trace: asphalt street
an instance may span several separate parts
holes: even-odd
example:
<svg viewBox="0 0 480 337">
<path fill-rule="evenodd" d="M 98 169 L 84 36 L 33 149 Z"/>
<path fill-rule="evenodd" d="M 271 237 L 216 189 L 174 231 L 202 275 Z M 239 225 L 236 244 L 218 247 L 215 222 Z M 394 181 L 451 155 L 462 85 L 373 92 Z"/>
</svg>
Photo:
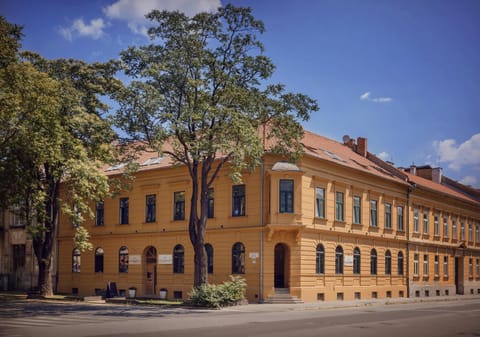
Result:
<svg viewBox="0 0 480 337">
<path fill-rule="evenodd" d="M 171 337 L 196 336 L 222 337 L 251 336 L 270 337 L 305 336 L 348 336 L 431 337 L 480 337 L 480 296 L 460 298 L 456 297 L 445 299 L 337 302 L 284 305 L 253 304 L 216 310 L 192 309 L 181 307 L 169 307 L 99 304 L 22 300 L 0 300 L 0 336 L 19 337 L 58 337 L 62 336 L 75 337 L 93 336 L 120 337 L 150 337 L 167 336 Z"/>
</svg>

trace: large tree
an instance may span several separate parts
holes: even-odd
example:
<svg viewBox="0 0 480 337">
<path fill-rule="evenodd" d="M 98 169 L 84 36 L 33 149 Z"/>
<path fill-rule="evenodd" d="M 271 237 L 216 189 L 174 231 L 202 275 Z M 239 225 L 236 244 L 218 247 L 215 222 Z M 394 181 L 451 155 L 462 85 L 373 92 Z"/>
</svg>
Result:
<svg viewBox="0 0 480 337">
<path fill-rule="evenodd" d="M 34 53 L 28 52 L 18 53 L 20 33 L 10 34 L 9 44 L 15 51 L 12 56 L 2 58 L 6 63 L 0 70 L 0 87 L 1 91 L 0 110 L 0 155 L 0 190 L 10 197 L 2 199 L 4 206 L 20 202 L 26 215 L 27 223 L 39 269 L 38 286 L 41 295 L 53 294 L 52 279 L 52 265 L 59 215 L 62 210 L 77 228 L 77 243 L 84 244 L 88 236 L 81 224 L 86 216 L 92 215 L 91 200 L 102 200 L 110 190 L 108 180 L 100 170 L 104 163 L 114 161 L 115 151 L 112 143 L 116 136 L 108 120 L 104 118 L 107 108 L 100 96 L 111 94 L 121 88 L 121 83 L 113 77 L 118 67 L 115 62 L 89 64 L 82 61 L 69 59 L 47 60 Z M 7 23 L 0 17 L 1 26 L 15 32 L 18 27 Z M 62 187 L 65 193 L 59 194 Z"/>
<path fill-rule="evenodd" d="M 300 141 L 304 132 L 298 120 L 307 120 L 311 112 L 318 109 L 315 101 L 305 95 L 284 92 L 284 85 L 271 85 L 266 82 L 275 69 L 272 61 L 263 54 L 263 45 L 257 38 L 264 30 L 264 24 L 253 17 L 249 8 L 238 8 L 228 4 L 214 13 L 201 13 L 189 18 L 182 13 L 154 10 L 146 16 L 155 24 L 148 30 L 152 43 L 145 46 L 128 48 L 121 54 L 126 74 L 132 78 L 131 83 L 119 98 L 120 106 L 116 120 L 133 141 L 144 143 L 149 148 L 170 156 L 177 162 L 186 166 L 191 179 L 192 188 L 189 218 L 189 236 L 194 249 L 194 287 L 207 283 L 207 263 L 204 238 L 207 224 L 208 192 L 220 170 L 228 164 L 234 180 L 240 180 L 242 170 L 255 167 L 260 163 L 266 142 L 270 144 L 269 150 L 297 157 L 302 152 Z"/>
</svg>

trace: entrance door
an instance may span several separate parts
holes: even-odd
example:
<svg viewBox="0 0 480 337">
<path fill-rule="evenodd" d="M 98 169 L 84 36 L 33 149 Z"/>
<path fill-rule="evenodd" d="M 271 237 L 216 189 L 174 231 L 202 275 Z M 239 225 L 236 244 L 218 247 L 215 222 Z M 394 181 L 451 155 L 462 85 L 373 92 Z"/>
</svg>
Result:
<svg viewBox="0 0 480 337">
<path fill-rule="evenodd" d="M 145 295 L 154 295 L 156 292 L 157 274 L 156 276 L 157 257 L 156 259 L 157 253 L 155 247 L 151 246 L 145 249 L 145 274 L 144 272 Z"/>
<path fill-rule="evenodd" d="M 464 268 L 463 257 L 456 257 L 455 260 L 455 278 L 456 294 L 464 295 Z"/>
<path fill-rule="evenodd" d="M 287 282 L 288 260 L 288 251 L 287 247 L 283 244 L 278 244 L 275 246 L 274 269 L 274 288 L 287 288 L 288 286 Z"/>
</svg>

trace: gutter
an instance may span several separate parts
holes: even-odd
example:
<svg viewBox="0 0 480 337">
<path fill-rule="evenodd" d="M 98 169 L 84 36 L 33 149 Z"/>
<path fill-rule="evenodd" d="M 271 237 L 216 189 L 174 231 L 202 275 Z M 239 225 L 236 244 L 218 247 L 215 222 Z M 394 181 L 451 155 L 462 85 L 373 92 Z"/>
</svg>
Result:
<svg viewBox="0 0 480 337">
<path fill-rule="evenodd" d="M 260 207 L 260 254 L 259 269 L 260 267 L 259 284 L 259 302 L 263 304 L 263 275 L 264 253 L 263 255 L 264 249 L 264 192 L 264 185 L 265 173 L 264 162 L 262 158 L 261 163 L 261 174 Z"/>
</svg>

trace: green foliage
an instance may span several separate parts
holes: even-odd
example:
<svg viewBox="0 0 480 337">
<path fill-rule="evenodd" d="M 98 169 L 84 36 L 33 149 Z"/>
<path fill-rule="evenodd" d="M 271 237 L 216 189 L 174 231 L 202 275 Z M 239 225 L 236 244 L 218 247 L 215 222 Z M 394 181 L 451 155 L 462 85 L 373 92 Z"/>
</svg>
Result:
<svg viewBox="0 0 480 337">
<path fill-rule="evenodd" d="M 236 7 L 229 4 L 212 13 L 202 13 L 189 17 L 181 13 L 155 10 L 147 15 L 154 25 L 149 31 L 152 44 L 130 48 L 120 53 L 126 75 L 133 79 L 127 87 L 118 93 L 119 108 L 114 121 L 128 135 L 128 139 L 171 157 L 178 163 L 186 166 L 192 181 L 192 191 L 189 224 L 190 239 L 195 249 L 195 287 L 207 282 L 206 261 L 203 247 L 207 218 L 207 202 L 208 190 L 223 167 L 228 167 L 234 181 L 241 181 L 244 170 L 252 170 L 259 165 L 266 149 L 294 160 L 303 152 L 301 142 L 303 131 L 300 122 L 308 120 L 311 112 L 318 110 L 317 102 L 306 95 L 286 92 L 284 85 L 267 83 L 275 68 L 271 60 L 263 54 L 264 48 L 258 36 L 264 32 L 264 24 L 253 17 L 250 8 Z"/>
<path fill-rule="evenodd" d="M 217 308 L 225 306 L 233 305 L 245 299 L 245 292 L 247 284 L 245 279 L 237 276 L 230 276 L 230 281 L 227 281 L 219 285 L 211 284 L 204 284 L 193 288 L 190 294 L 190 303 L 194 305 Z"/>
<path fill-rule="evenodd" d="M 75 229 L 75 233 L 74 237 L 75 247 L 79 249 L 82 253 L 86 250 L 92 251 L 93 247 L 93 246 L 89 241 L 90 236 L 88 231 L 85 227 L 81 226 L 77 226 Z"/>
<path fill-rule="evenodd" d="M 0 16 L 0 28 L 2 47 L 7 46 L 0 54 L 0 62 L 5 63 L 0 68 L 0 179 L 1 208 L 21 201 L 24 208 L 39 268 L 39 288 L 43 295 L 51 293 L 50 267 L 60 211 L 69 216 L 73 224 L 80 226 L 86 216 L 92 216 L 91 202 L 104 199 L 109 192 L 109 183 L 101 169 L 103 164 L 116 162 L 118 152 L 113 145 L 116 135 L 109 120 L 104 116 L 108 108 L 102 100 L 102 96 L 111 96 L 123 86 L 114 76 L 118 68 L 118 62 L 95 63 L 91 64 L 78 60 L 68 59 L 48 60 L 33 52 L 18 52 L 21 29 L 17 26 L 9 24 Z M 88 233 L 81 231 L 76 233 L 77 242 L 87 250 Z M 65 192 L 60 200 L 60 189 Z"/>
</svg>

